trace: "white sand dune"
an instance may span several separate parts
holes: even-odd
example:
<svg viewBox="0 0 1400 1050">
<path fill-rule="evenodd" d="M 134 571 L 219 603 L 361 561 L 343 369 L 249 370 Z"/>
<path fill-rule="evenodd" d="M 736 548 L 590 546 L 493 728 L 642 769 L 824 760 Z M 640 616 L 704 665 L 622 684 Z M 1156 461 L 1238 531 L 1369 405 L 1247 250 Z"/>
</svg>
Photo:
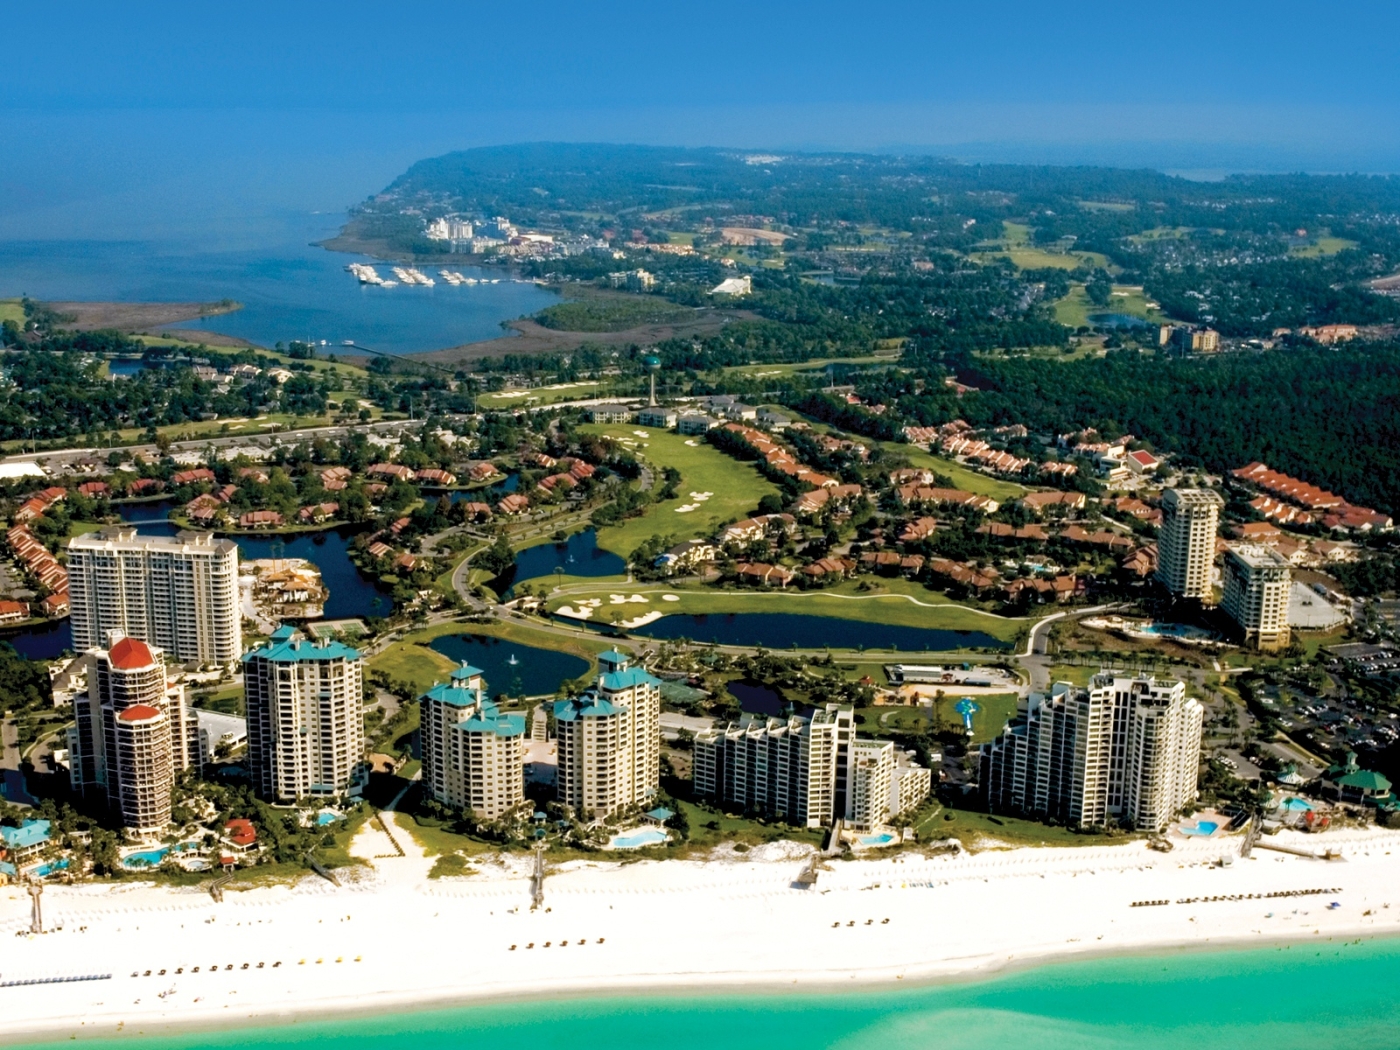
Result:
<svg viewBox="0 0 1400 1050">
<path fill-rule="evenodd" d="M 527 856 L 479 860 L 472 878 L 428 881 L 429 862 L 400 829 L 407 857 L 376 858 L 360 879 L 338 888 L 311 876 L 295 885 L 228 893 L 221 904 L 202 892 L 141 885 L 50 887 L 43 896 L 46 920 L 61 931 L 29 937 L 29 897 L 18 887 L 0 891 L 0 982 L 111 973 L 111 979 L 0 988 L 0 1039 L 35 1033 L 96 1037 L 176 1026 L 219 1025 L 515 995 L 642 988 L 811 988 L 928 980 L 1090 952 L 1123 952 L 1170 946 L 1206 947 L 1400 934 L 1400 835 L 1386 830 L 1275 838 L 1306 849 L 1340 848 L 1346 860 L 1330 863 L 1259 850 L 1225 868 L 1211 863 L 1238 852 L 1238 838 L 1185 843 L 1163 856 L 1139 843 L 1066 849 L 1019 849 L 927 858 L 910 851 L 891 859 L 832 863 L 811 890 L 794 887 L 805 849 L 785 843 L 705 862 L 570 862 L 555 869 L 546 882 L 546 909 L 530 912 Z M 391 852 L 382 831 L 356 839 L 357 856 Z M 1202 900 L 1320 889 L 1326 893 L 1258 899 Z M 1147 899 L 1172 901 L 1162 906 L 1132 907 Z"/>
</svg>

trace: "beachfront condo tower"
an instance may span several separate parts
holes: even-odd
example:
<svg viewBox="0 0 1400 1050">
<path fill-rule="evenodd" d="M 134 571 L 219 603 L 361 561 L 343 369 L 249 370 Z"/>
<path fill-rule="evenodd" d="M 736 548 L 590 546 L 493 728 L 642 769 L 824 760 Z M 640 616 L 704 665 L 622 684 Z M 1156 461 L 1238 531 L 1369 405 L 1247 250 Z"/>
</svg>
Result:
<svg viewBox="0 0 1400 1050">
<path fill-rule="evenodd" d="M 1290 643 L 1289 612 L 1291 573 L 1290 564 L 1282 555 L 1269 547 L 1241 544 L 1229 548 L 1224 559 L 1222 609 L 1236 624 L 1247 647 L 1267 651 L 1286 648 Z"/>
<path fill-rule="evenodd" d="M 436 685 L 420 698 L 422 771 L 423 784 L 433 799 L 454 809 L 469 810 L 477 819 L 497 819 L 523 805 L 525 720 L 522 714 L 503 714 L 486 694 L 481 670 L 464 664 L 452 673 L 449 683 Z"/>
<path fill-rule="evenodd" d="M 1225 502 L 1215 491 L 1207 489 L 1167 489 L 1162 496 L 1163 522 L 1158 531 L 1158 560 L 1157 579 L 1175 596 L 1209 602 L 1212 596 L 1211 575 L 1219 516 Z"/>
<path fill-rule="evenodd" d="M 267 644 L 244 656 L 244 685 L 248 731 L 248 761 L 254 790 L 266 801 L 291 804 L 303 798 L 354 796 L 362 792 L 367 773 L 363 711 L 362 661 L 358 651 L 337 641 L 307 641 L 290 626 L 276 630 Z"/>
<path fill-rule="evenodd" d="M 981 747 L 980 783 L 989 812 L 1049 819 L 1074 827 L 1123 825 L 1140 830 L 1158 831 L 1197 796 L 1203 711 L 1199 702 L 1186 696 L 1184 682 L 1098 674 L 1086 689 L 1055 682 L 1049 695 L 1031 693 L 1024 708 L 997 739 Z"/>
<path fill-rule="evenodd" d="M 630 666 L 629 658 L 614 650 L 599 656 L 600 672 L 597 683 L 578 697 L 557 701 L 554 706 L 557 735 L 557 799 L 572 808 L 581 819 L 596 820 L 644 803 L 659 787 L 660 721 L 660 682 L 642 668 Z"/>
<path fill-rule="evenodd" d="M 173 662 L 207 665 L 232 665 L 243 655 L 238 580 L 238 547 L 233 541 L 216 539 L 212 533 L 182 531 L 174 537 L 142 535 L 130 527 L 113 527 L 70 539 L 68 547 L 70 618 L 74 648 L 79 651 L 100 647 L 108 632 L 115 630 L 161 648 Z"/>
<path fill-rule="evenodd" d="M 163 651 L 142 641 L 113 632 L 108 636 L 106 647 L 85 652 L 88 692 L 75 698 L 75 725 L 69 729 L 70 775 L 75 792 L 87 798 L 102 800 L 122 826 L 138 837 L 158 837 L 170 823 L 172 789 L 176 775 L 189 767 L 197 749 L 197 728 L 192 713 L 186 709 L 183 686 L 168 681 Z"/>
<path fill-rule="evenodd" d="M 913 762 L 908 754 L 890 742 L 856 738 L 853 707 L 831 703 L 807 717 L 767 718 L 747 714 L 737 723 L 698 732 L 693 745 L 693 783 L 695 795 L 752 813 L 806 827 L 827 827 L 839 818 L 854 829 L 873 829 L 888 823 L 927 800 L 931 787 L 931 772 Z"/>
</svg>

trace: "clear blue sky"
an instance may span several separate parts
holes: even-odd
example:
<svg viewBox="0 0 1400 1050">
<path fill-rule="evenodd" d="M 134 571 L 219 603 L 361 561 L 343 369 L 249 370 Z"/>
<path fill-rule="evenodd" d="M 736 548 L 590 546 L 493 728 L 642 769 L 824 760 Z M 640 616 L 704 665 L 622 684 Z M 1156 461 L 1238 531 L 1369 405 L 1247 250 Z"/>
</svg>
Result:
<svg viewBox="0 0 1400 1050">
<path fill-rule="evenodd" d="M 1175 169 L 1400 170 L 1400 4 L 1389 2 L 1161 2 L 757 3 L 255 3 L 6 3 L 0 10 L 0 237 L 125 231 L 159 198 L 174 228 L 199 216 L 216 223 L 248 206 L 336 209 L 375 190 L 416 157 L 472 145 L 536 139 L 589 140 L 807 148 L 926 150 L 975 159 L 1142 164 Z"/>
</svg>

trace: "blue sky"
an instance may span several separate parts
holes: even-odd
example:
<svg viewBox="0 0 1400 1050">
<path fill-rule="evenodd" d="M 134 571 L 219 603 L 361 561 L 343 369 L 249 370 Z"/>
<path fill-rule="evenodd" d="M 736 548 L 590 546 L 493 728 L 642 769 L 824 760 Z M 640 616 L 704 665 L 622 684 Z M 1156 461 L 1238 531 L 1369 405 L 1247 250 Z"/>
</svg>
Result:
<svg viewBox="0 0 1400 1050">
<path fill-rule="evenodd" d="M 635 3 L 389 4 L 6 3 L 0 85 L 0 237 L 164 235 L 203 224 L 232 229 L 249 213 L 341 208 L 378 188 L 418 157 L 472 145 L 544 139 L 939 152 L 969 159 L 1140 164 L 1176 170 L 1400 170 L 1400 5 L 1389 3 L 1028 3 Z"/>
</svg>

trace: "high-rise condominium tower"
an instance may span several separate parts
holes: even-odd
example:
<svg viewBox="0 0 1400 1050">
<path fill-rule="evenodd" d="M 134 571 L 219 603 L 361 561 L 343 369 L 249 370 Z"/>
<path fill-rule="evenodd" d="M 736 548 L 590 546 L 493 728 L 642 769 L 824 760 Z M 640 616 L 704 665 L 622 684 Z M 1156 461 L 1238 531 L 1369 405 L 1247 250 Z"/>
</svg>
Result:
<svg viewBox="0 0 1400 1050">
<path fill-rule="evenodd" d="M 195 720 L 185 706 L 183 686 L 168 682 L 163 651 L 116 632 L 109 635 L 107 647 L 86 652 L 88 692 L 75 700 L 75 725 L 69 732 L 71 781 L 75 791 L 85 796 L 104 798 L 113 815 L 127 828 L 141 836 L 155 836 L 164 831 L 171 819 L 171 791 L 176 774 L 188 768 L 197 753 Z"/>
<path fill-rule="evenodd" d="M 1291 571 L 1289 563 L 1282 555 L 1268 547 L 1242 544 L 1229 548 L 1224 561 L 1222 608 L 1238 625 L 1246 645 L 1252 648 L 1269 651 L 1288 647 L 1290 640 L 1290 629 L 1288 620 Z"/>
<path fill-rule="evenodd" d="M 659 788 L 660 725 L 660 682 L 641 668 L 631 668 L 629 658 L 610 650 L 599 657 L 601 671 L 597 684 L 579 697 L 559 701 L 554 705 L 558 743 L 557 798 L 585 819 L 601 818 L 645 801 Z"/>
<path fill-rule="evenodd" d="M 1075 826 L 1095 826 L 1117 821 L 1138 829 L 1159 830 L 1196 796 L 1203 711 L 1198 701 L 1186 697 L 1184 682 L 1096 675 L 1087 690 L 1056 682 L 1049 696 L 1031 693 L 1024 711 L 1011 721 L 1001 736 L 981 748 L 980 782 L 989 810 L 994 813 L 1018 813 Z"/>
<path fill-rule="evenodd" d="M 366 771 L 363 708 L 362 661 L 358 651 L 337 641 L 305 641 L 293 628 L 284 626 L 276 631 L 267 644 L 244 657 L 244 685 L 248 726 L 248 758 L 254 789 L 263 799 L 287 804 L 311 796 L 330 797 L 358 794 L 363 788 Z"/>
<path fill-rule="evenodd" d="M 1211 598 L 1211 568 L 1214 558 L 1217 527 L 1224 500 L 1211 489 L 1167 489 L 1162 496 L 1163 523 L 1158 531 L 1158 564 L 1157 577 L 1168 590 L 1176 596 L 1207 601 Z"/>
<path fill-rule="evenodd" d="M 453 672 L 449 683 L 436 685 L 420 698 L 423 783 L 434 799 L 453 808 L 468 809 L 479 818 L 496 819 L 523 804 L 525 719 L 521 714 L 504 714 L 485 693 L 482 672 L 465 664 Z"/>
<path fill-rule="evenodd" d="M 115 630 L 161 648 L 173 662 L 229 665 L 241 657 L 242 643 L 238 583 L 238 546 L 232 541 L 215 539 L 214 534 L 183 531 L 172 537 L 142 535 L 132 528 L 116 527 L 73 538 L 68 545 L 70 616 L 74 647 L 80 651 L 101 646 L 107 633 Z"/>
</svg>

